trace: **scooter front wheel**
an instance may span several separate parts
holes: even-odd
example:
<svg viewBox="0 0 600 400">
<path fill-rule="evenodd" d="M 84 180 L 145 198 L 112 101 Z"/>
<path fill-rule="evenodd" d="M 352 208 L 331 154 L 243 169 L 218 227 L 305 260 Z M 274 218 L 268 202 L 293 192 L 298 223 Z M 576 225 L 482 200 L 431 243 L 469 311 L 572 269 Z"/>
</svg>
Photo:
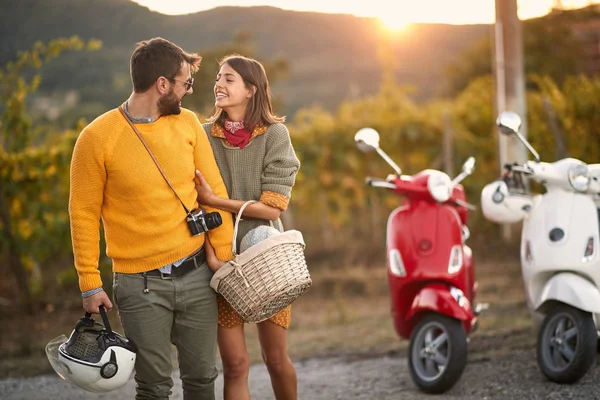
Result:
<svg viewBox="0 0 600 400">
<path fill-rule="evenodd" d="M 467 336 L 460 321 L 440 314 L 428 314 L 415 328 L 411 334 L 409 350 L 409 369 L 414 382 L 424 392 L 437 394 L 445 392 L 454 386 L 461 376 L 467 361 Z"/>
<path fill-rule="evenodd" d="M 537 360 L 542 373 L 550 380 L 557 383 L 575 383 L 584 376 L 592 365 L 596 356 L 597 334 L 593 319 L 591 314 L 565 304 L 559 304 L 549 310 L 544 319 L 539 333 L 537 347 Z"/>
</svg>

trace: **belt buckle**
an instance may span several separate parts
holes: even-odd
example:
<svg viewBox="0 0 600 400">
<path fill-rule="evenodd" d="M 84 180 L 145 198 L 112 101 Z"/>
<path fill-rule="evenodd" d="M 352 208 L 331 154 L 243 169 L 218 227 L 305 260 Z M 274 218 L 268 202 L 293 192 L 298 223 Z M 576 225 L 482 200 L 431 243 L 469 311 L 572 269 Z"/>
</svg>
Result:
<svg viewBox="0 0 600 400">
<path fill-rule="evenodd" d="M 175 277 L 180 277 L 185 275 L 185 273 L 181 274 L 177 274 L 175 268 L 179 269 L 181 268 L 185 268 L 184 265 L 189 262 L 191 261 L 193 264 L 193 268 L 186 272 L 191 272 L 199 267 L 199 262 L 198 264 L 197 256 L 200 254 L 196 254 L 196 255 L 186 260 L 180 265 L 176 267 L 173 266 L 170 274 L 166 274 L 159 270 L 158 270 L 160 274 L 160 278 L 164 280 L 171 280 Z M 177 272 L 181 272 L 178 269 Z"/>
<path fill-rule="evenodd" d="M 172 279 L 172 274 L 166 274 L 159 270 L 160 274 L 160 278 L 163 280 L 172 280 L 173 278 Z"/>
<path fill-rule="evenodd" d="M 193 271 L 199 267 L 198 260 L 197 261 L 198 254 L 197 254 L 192 257 L 188 259 L 178 267 L 176 268 L 184 268 L 184 265 L 188 263 L 190 263 L 190 266 L 188 271 L 182 274 L 182 276 L 188 273 Z"/>
</svg>

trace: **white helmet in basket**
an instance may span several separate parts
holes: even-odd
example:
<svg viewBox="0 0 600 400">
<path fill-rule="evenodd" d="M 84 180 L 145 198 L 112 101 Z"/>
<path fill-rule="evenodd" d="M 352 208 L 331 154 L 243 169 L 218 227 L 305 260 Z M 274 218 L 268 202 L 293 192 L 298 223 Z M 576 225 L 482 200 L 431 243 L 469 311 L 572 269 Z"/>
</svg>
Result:
<svg viewBox="0 0 600 400">
<path fill-rule="evenodd" d="M 526 217 L 531 209 L 533 201 L 531 197 L 525 194 L 511 193 L 508 188 L 507 183 L 503 180 L 498 180 L 485 186 L 481 193 L 481 203 L 482 211 L 486 219 L 499 224 L 514 223 L 521 221 Z"/>
<path fill-rule="evenodd" d="M 261 225 L 249 231 L 242 239 L 240 243 L 240 253 L 243 252 L 254 245 L 272 236 L 280 234 L 279 230 L 271 226 Z"/>
</svg>

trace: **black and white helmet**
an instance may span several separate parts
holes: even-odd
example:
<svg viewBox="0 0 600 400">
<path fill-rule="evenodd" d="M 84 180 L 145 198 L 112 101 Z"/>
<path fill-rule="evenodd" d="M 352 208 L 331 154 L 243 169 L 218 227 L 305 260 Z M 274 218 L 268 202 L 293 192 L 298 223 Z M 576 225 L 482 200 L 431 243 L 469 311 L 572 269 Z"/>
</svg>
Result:
<svg viewBox="0 0 600 400">
<path fill-rule="evenodd" d="M 126 384 L 133 370 L 136 358 L 136 350 L 134 345 L 124 337 L 115 332 L 111 328 L 104 308 L 100 306 L 100 312 L 104 325 L 94 320 L 89 312 L 77 322 L 73 331 L 68 339 L 62 335 L 49 342 L 46 347 L 46 354 L 53 368 L 61 378 L 87 391 L 99 393 L 108 392 L 119 388 Z"/>
<path fill-rule="evenodd" d="M 517 223 L 527 217 L 533 206 L 533 200 L 531 196 L 523 193 L 519 190 L 510 188 L 505 179 L 501 179 L 493 182 L 485 186 L 481 193 L 481 207 L 485 218 L 490 221 L 501 224 Z"/>
</svg>

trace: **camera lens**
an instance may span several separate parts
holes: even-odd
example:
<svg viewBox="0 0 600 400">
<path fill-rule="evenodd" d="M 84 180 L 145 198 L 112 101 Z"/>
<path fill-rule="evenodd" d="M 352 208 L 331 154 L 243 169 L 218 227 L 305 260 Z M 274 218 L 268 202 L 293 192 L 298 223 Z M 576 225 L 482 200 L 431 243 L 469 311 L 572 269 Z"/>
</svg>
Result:
<svg viewBox="0 0 600 400">
<path fill-rule="evenodd" d="M 221 215 L 217 212 L 212 212 L 204 215 L 205 222 L 208 229 L 211 230 L 218 227 L 222 224 L 222 220 Z"/>
</svg>

